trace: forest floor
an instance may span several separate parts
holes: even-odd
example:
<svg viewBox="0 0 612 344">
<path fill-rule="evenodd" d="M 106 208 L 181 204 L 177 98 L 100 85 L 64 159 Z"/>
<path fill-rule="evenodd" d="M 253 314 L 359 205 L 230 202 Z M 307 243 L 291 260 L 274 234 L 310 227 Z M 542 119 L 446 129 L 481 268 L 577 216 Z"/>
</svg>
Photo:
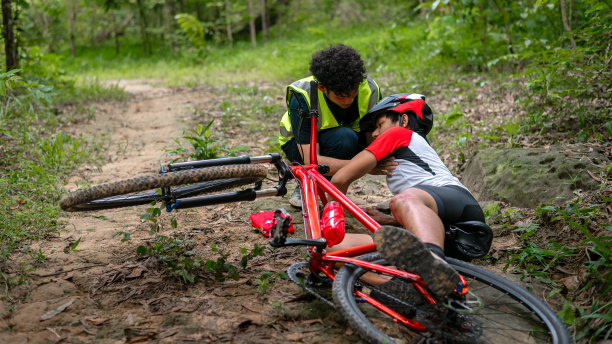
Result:
<svg viewBox="0 0 612 344">
<path fill-rule="evenodd" d="M 158 233 L 187 241 L 195 255 L 214 261 L 221 257 L 238 269 L 239 278 L 220 280 L 212 273 L 202 273 L 198 282 L 186 285 L 166 273 L 155 259 L 136 256 L 137 247 L 155 242 L 150 230 L 151 222 L 140 220 L 146 211 L 146 206 L 91 212 L 66 214 L 66 231 L 38 243 L 42 252 L 49 252 L 46 266 L 33 272 L 29 284 L 15 288 L 11 293 L 14 304 L 0 304 L 0 311 L 12 310 L 12 315 L 0 328 L 11 329 L 0 333 L 0 343 L 135 343 L 139 342 L 262 343 L 278 342 L 323 343 L 361 343 L 360 339 L 331 307 L 309 295 L 282 275 L 289 265 L 304 260 L 304 248 L 285 248 L 273 250 L 266 245 L 268 240 L 250 225 L 249 214 L 283 207 L 293 213 L 297 234 L 301 231 L 302 216 L 289 205 L 286 197 L 197 208 L 161 214 L 160 221 L 165 227 Z M 167 88 L 155 86 L 147 80 L 132 80 L 120 83 L 131 96 L 128 101 L 96 104 L 96 116 L 87 122 L 75 123 L 70 129 L 73 133 L 105 138 L 107 162 L 102 166 L 87 166 L 75 173 L 65 188 L 71 192 L 84 184 L 94 185 L 154 173 L 169 160 L 164 150 L 176 148 L 175 139 L 182 137 L 184 130 L 192 129 L 194 110 L 219 108 L 219 91 L 211 88 Z M 252 134 L 253 124 L 244 119 L 225 129 L 225 144 L 251 146 L 248 155 L 265 154 L 267 135 Z M 368 176 L 354 186 L 348 195 L 361 207 L 371 207 L 390 198 L 382 177 Z M 239 263 L 245 250 L 251 251 L 255 244 L 266 247 L 262 255 L 252 258 L 243 269 Z M 258 120 L 262 131 L 276 131 L 276 117 Z M 357 226 L 349 219 L 347 229 L 353 232 L 366 232 Z M 169 225 L 171 216 L 177 219 L 178 226 L 175 230 Z M 210 117 L 222 119 L 222 112 L 212 110 Z M 496 271 L 501 272 L 501 266 L 492 266 Z M 282 102 L 281 98 L 270 102 Z"/>
</svg>

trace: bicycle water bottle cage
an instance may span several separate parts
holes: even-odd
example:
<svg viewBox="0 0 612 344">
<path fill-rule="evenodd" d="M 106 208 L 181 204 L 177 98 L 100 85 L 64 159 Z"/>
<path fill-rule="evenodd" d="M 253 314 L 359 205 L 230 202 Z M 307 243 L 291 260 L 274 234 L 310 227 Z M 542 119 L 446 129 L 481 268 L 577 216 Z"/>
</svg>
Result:
<svg viewBox="0 0 612 344">
<path fill-rule="evenodd" d="M 446 230 L 445 247 L 445 255 L 465 261 L 471 261 L 472 259 L 479 258 L 487 254 L 491 246 L 493 235 L 491 228 L 483 222 L 479 221 L 467 221 L 449 225 Z"/>
</svg>

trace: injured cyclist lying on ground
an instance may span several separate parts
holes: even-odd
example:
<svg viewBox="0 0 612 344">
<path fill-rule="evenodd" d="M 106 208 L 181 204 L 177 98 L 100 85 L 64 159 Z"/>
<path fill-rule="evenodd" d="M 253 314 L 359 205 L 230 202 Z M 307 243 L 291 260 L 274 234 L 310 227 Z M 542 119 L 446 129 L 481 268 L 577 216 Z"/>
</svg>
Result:
<svg viewBox="0 0 612 344">
<path fill-rule="evenodd" d="M 372 132 L 373 142 L 336 173 L 330 181 L 345 194 L 350 184 L 376 167 L 377 163 L 392 156 L 398 164 L 391 176 L 387 176 L 387 184 L 394 196 L 389 204 L 391 212 L 403 228 L 383 226 L 375 233 L 374 238 L 365 234 L 348 234 L 343 241 L 330 249 L 342 249 L 370 243 L 374 240 L 382 256 L 390 262 L 402 268 L 419 274 L 437 297 L 442 298 L 453 292 L 459 281 L 459 276 L 445 260 L 445 228 L 457 222 L 476 221 L 484 223 L 484 214 L 479 204 L 465 186 L 450 172 L 430 145 L 426 136 L 433 126 L 433 114 L 422 95 L 404 93 L 385 97 L 360 120 L 361 131 Z"/>
</svg>

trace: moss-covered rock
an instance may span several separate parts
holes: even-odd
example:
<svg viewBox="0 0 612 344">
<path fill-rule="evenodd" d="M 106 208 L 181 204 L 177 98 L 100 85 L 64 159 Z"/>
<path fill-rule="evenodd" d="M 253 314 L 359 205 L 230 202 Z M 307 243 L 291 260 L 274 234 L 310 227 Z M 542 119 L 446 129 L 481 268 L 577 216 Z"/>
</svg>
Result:
<svg viewBox="0 0 612 344">
<path fill-rule="evenodd" d="M 472 192 L 478 200 L 505 200 L 517 207 L 536 207 L 542 203 L 551 201 L 558 197 L 569 199 L 574 197 L 577 191 L 587 191 L 594 190 L 602 183 L 597 180 L 610 161 L 605 155 L 589 146 L 583 145 L 564 145 L 544 148 L 487 149 L 478 152 L 467 165 L 462 177 L 462 181 Z"/>
</svg>

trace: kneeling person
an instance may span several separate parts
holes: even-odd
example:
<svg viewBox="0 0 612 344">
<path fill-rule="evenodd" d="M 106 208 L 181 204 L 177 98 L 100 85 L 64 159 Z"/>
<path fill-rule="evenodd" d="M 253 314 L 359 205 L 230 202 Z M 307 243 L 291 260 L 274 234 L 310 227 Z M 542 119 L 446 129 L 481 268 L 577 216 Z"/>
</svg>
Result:
<svg viewBox="0 0 612 344">
<path fill-rule="evenodd" d="M 445 261 L 444 248 L 444 227 L 457 222 L 477 220 L 484 222 L 484 215 L 478 203 L 467 189 L 457 178 L 453 176 L 427 141 L 426 137 L 433 125 L 432 111 L 421 96 L 416 94 L 396 94 L 385 98 L 369 111 L 360 121 L 361 130 L 371 132 L 374 140 L 366 149 L 359 153 L 346 165 L 336 172 L 331 182 L 345 193 L 352 182 L 368 173 L 383 159 L 393 156 L 398 164 L 391 176 L 387 176 L 387 184 L 394 196 L 390 202 L 390 209 L 393 215 L 405 229 L 385 225 L 375 232 L 374 240 L 381 255 L 391 263 L 420 275 L 437 297 L 444 297 L 454 291 L 459 281 L 458 273 Z M 373 240 L 367 235 L 352 234 L 335 247 L 340 248 L 360 245 Z"/>
</svg>

